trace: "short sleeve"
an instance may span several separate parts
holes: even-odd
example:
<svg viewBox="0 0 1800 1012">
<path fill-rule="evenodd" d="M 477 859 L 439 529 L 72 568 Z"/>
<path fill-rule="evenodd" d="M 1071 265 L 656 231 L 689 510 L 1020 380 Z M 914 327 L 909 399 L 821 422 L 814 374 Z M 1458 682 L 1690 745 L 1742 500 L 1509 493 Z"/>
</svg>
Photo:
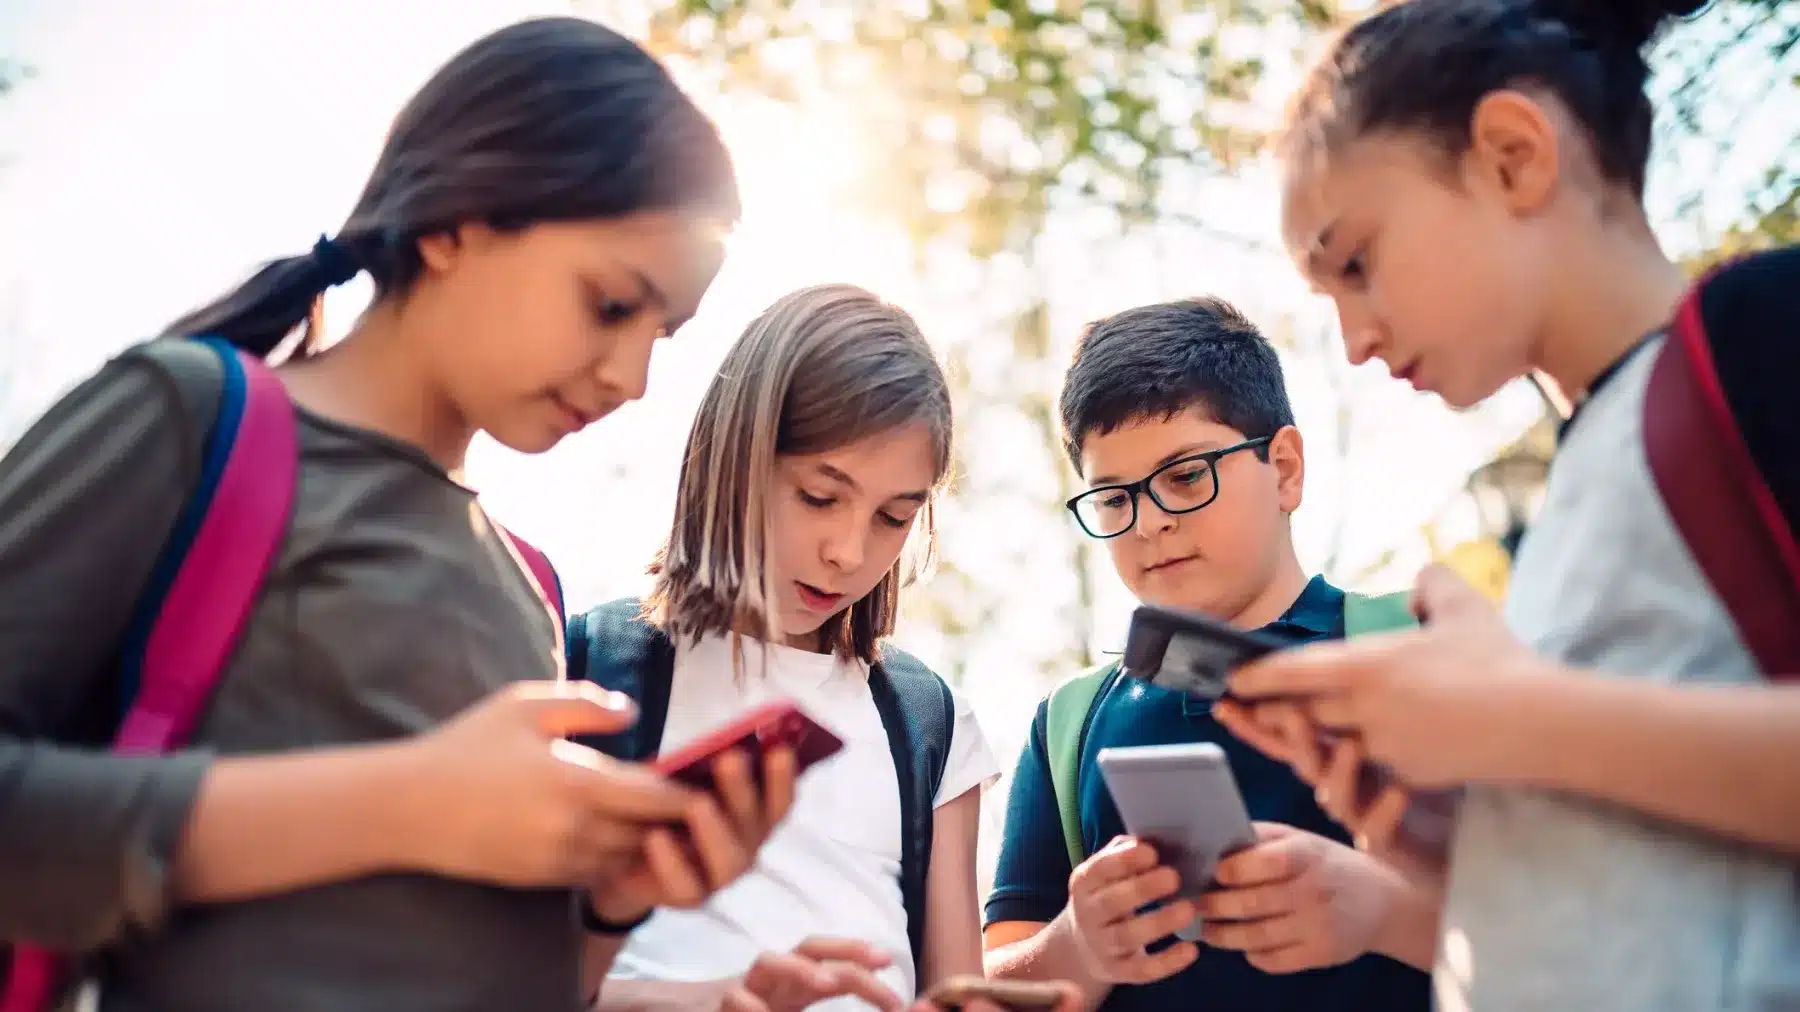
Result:
<svg viewBox="0 0 1800 1012">
<path fill-rule="evenodd" d="M 940 807 L 956 799 L 975 786 L 985 789 L 996 781 L 999 775 L 998 763 L 973 711 L 963 695 L 951 687 L 955 710 L 955 722 L 945 766 L 933 807 Z"/>
<path fill-rule="evenodd" d="M 992 888 L 986 903 L 984 918 L 986 925 L 1010 921 L 1046 923 L 1057 917 L 1068 901 L 1068 880 L 1072 872 L 1045 750 L 1046 706 L 1040 704 L 1012 779 L 1001 846 Z"/>
</svg>

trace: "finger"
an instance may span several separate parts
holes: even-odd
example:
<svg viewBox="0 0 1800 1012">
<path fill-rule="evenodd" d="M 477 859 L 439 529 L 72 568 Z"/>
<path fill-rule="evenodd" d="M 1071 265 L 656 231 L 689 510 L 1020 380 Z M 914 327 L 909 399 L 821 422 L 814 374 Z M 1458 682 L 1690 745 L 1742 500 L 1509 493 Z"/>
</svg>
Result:
<svg viewBox="0 0 1800 1012">
<path fill-rule="evenodd" d="M 1287 947 L 1303 941 L 1308 927 L 1307 918 L 1295 911 L 1280 916 L 1248 921 L 1207 921 L 1202 928 L 1203 941 L 1215 947 L 1250 953 L 1267 951 Z"/>
<path fill-rule="evenodd" d="M 1361 670 L 1379 664 L 1391 649 L 1382 635 L 1372 635 L 1352 641 L 1330 642 L 1277 651 L 1237 669 L 1229 677 L 1229 690 L 1233 696 L 1249 701 L 1314 696 L 1341 692 L 1354 683 Z"/>
<path fill-rule="evenodd" d="M 1069 980 L 1059 980 L 1052 982 L 1061 994 L 1052 1012 L 1079 1012 L 1085 1005 L 1085 998 L 1080 988 Z"/>
<path fill-rule="evenodd" d="M 1095 916 L 1094 923 L 1101 926 L 1112 925 L 1131 917 L 1137 911 L 1150 904 L 1175 895 L 1181 885 L 1178 871 L 1172 867 L 1162 866 L 1124 880 L 1111 883 L 1089 894 L 1085 909 Z"/>
<path fill-rule="evenodd" d="M 1137 955 L 1152 943 L 1168 937 L 1193 922 L 1199 913 L 1193 900 L 1183 899 L 1170 902 L 1144 914 L 1121 921 L 1107 929 L 1101 946 L 1114 958 L 1127 958 Z"/>
<path fill-rule="evenodd" d="M 1158 865 L 1158 858 L 1153 846 L 1135 837 L 1121 836 L 1113 839 L 1107 846 L 1077 866 L 1070 878 L 1070 895 L 1090 895 L 1113 883 L 1150 871 Z"/>
<path fill-rule="evenodd" d="M 758 956 L 743 978 L 743 987 L 766 1002 L 772 1002 L 775 995 L 797 993 L 810 996 L 827 994 L 834 985 L 834 978 L 827 968 L 819 963 L 794 954 L 778 952 L 766 952 Z M 817 999 L 811 997 L 799 1004 L 806 1005 Z"/>
<path fill-rule="evenodd" d="M 648 831 L 643 846 L 645 863 L 666 905 L 682 907 L 696 906 L 704 900 L 708 893 L 702 874 L 689 859 L 686 850 L 670 829 L 660 827 Z"/>
<path fill-rule="evenodd" d="M 890 988 L 881 982 L 869 970 L 849 964 L 835 963 L 827 965 L 826 972 L 832 977 L 832 984 L 828 990 L 817 995 L 815 1001 L 838 996 L 855 996 L 885 1012 L 901 1012 L 905 1007 L 905 1002 Z"/>
<path fill-rule="evenodd" d="M 1120 964 L 1119 975 L 1126 983 L 1143 984 L 1165 979 L 1185 969 L 1194 962 L 1198 954 L 1198 948 L 1194 943 L 1182 941 L 1156 954 L 1141 954 L 1125 960 Z"/>
<path fill-rule="evenodd" d="M 1215 869 L 1214 878 L 1220 887 L 1241 888 L 1289 880 L 1299 875 L 1309 863 L 1309 854 L 1313 838 L 1308 834 L 1296 831 L 1285 834 L 1274 835 L 1249 848 L 1236 852 L 1221 859 Z"/>
<path fill-rule="evenodd" d="M 763 810 L 762 827 L 759 839 L 764 838 L 785 818 L 792 807 L 795 795 L 795 783 L 798 773 L 798 758 L 790 747 L 776 747 L 765 753 L 763 759 L 763 776 L 761 788 Z"/>
<path fill-rule="evenodd" d="M 1453 570 L 1440 564 L 1434 564 L 1425 568 L 1417 578 L 1411 598 L 1411 607 L 1422 623 L 1433 624 L 1492 615 L 1494 610 L 1491 602 Z"/>
<path fill-rule="evenodd" d="M 1322 776 L 1315 791 L 1315 797 L 1319 804 L 1332 818 L 1353 831 L 1361 822 L 1368 799 L 1361 795 L 1360 773 L 1364 765 L 1363 751 L 1359 742 L 1354 739 L 1343 739 L 1334 745 Z"/>
<path fill-rule="evenodd" d="M 1276 917 L 1294 912 L 1299 906 L 1298 898 L 1290 880 L 1242 888 L 1215 890 L 1197 898 L 1198 909 L 1209 925 L 1219 922 L 1251 922 Z"/>
<path fill-rule="evenodd" d="M 1406 791 L 1396 785 L 1389 785 L 1381 790 L 1353 829 L 1358 848 L 1380 854 L 1394 847 L 1411 801 Z"/>
<path fill-rule="evenodd" d="M 563 762 L 562 766 L 581 802 L 590 812 L 607 817 L 646 823 L 671 823 L 679 821 L 696 793 L 657 774 L 647 766 L 616 761 L 593 749 L 568 741 L 558 740 L 550 743 L 551 754 Z"/>
<path fill-rule="evenodd" d="M 1286 974 L 1324 967 L 1330 964 L 1318 957 L 1313 946 L 1301 943 L 1246 953 L 1246 959 L 1251 965 L 1265 973 L 1274 974 Z"/>
<path fill-rule="evenodd" d="M 513 708 L 537 730 L 547 737 L 560 737 L 575 734 L 610 734 L 630 728 L 637 720 L 637 708 L 630 698 L 622 694 L 605 690 L 588 681 L 527 681 L 512 684 L 501 690 L 503 705 Z"/>
<path fill-rule="evenodd" d="M 1307 716 L 1305 708 L 1298 706 L 1287 706 L 1276 715 L 1283 725 L 1282 735 L 1294 742 L 1295 760 L 1289 764 L 1301 779 L 1309 783 L 1316 783 L 1322 775 L 1326 757 L 1321 728 Z"/>
<path fill-rule="evenodd" d="M 1290 704 L 1282 702 L 1272 703 L 1247 704 L 1224 698 L 1213 706 L 1213 716 L 1235 737 L 1266 755 L 1288 764 L 1295 762 L 1296 742 L 1290 741 L 1280 718 L 1283 713 L 1294 709 Z"/>
<path fill-rule="evenodd" d="M 718 803 L 713 798 L 703 796 L 689 805 L 685 821 L 688 832 L 688 840 L 697 856 L 711 891 L 715 891 L 730 883 L 749 867 L 755 854 L 734 836 Z"/>
<path fill-rule="evenodd" d="M 893 958 L 890 954 L 859 940 L 831 937 L 811 937 L 802 942 L 794 951 L 797 955 L 820 962 L 829 961 L 843 962 L 861 966 L 875 971 L 891 965 Z"/>
<path fill-rule="evenodd" d="M 591 814 L 584 821 L 577 845 L 593 860 L 597 868 L 634 858 L 638 854 L 649 827 L 639 823 L 627 822 Z"/>
<path fill-rule="evenodd" d="M 741 840 L 754 841 L 761 838 L 761 804 L 750 759 L 741 750 L 731 749 L 720 755 L 713 763 L 713 785 L 733 831 Z"/>
<path fill-rule="evenodd" d="M 1359 732 L 1363 725 L 1363 717 L 1353 695 L 1345 694 L 1315 696 L 1309 699 L 1305 707 L 1305 719 L 1322 731 L 1339 735 Z"/>
</svg>

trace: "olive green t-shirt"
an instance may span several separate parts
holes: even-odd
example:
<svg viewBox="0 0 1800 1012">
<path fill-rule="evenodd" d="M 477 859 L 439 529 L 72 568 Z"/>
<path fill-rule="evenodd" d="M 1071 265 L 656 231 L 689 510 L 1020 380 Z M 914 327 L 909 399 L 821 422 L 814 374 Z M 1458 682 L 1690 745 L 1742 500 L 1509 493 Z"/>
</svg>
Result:
<svg viewBox="0 0 1800 1012">
<path fill-rule="evenodd" d="M 298 411 L 300 457 L 292 526 L 190 750 L 167 756 L 124 758 L 101 754 L 116 720 L 115 669 L 120 640 L 173 521 L 196 481 L 202 444 L 219 397 L 221 368 L 210 350 L 164 339 L 128 351 L 63 399 L 0 462 L 0 938 L 25 937 L 96 951 L 106 1012 L 480 1009 L 566 1012 L 579 1006 L 580 937 L 567 891 L 516 891 L 419 875 L 385 875 L 224 906 L 172 907 L 167 882 L 173 852 L 210 758 L 393 739 L 430 729 L 512 680 L 557 678 L 561 649 L 554 615 L 474 496 L 412 446 Z"/>
</svg>

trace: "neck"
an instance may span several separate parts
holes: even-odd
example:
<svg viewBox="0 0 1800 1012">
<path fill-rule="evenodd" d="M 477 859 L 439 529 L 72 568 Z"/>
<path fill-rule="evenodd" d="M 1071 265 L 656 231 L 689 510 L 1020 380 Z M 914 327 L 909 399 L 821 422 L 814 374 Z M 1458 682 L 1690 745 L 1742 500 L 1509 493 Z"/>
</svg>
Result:
<svg viewBox="0 0 1800 1012">
<path fill-rule="evenodd" d="M 1559 269 L 1565 279 L 1562 305 L 1553 306 L 1551 321 L 1540 344 L 1537 365 L 1556 382 L 1570 401 L 1579 402 L 1602 374 L 1648 334 L 1668 324 L 1690 283 L 1681 270 L 1664 256 L 1645 227 L 1640 235 L 1636 229 L 1612 228 L 1604 231 L 1602 240 L 1584 253 L 1573 256 Z"/>
<path fill-rule="evenodd" d="M 344 339 L 323 352 L 282 368 L 283 378 L 295 401 L 313 413 L 356 427 L 368 429 L 419 448 L 448 473 L 460 475 L 474 431 L 422 366 L 414 337 L 408 334 L 399 307 L 379 305 L 371 308 Z"/>
<path fill-rule="evenodd" d="M 1234 615 L 1227 618 L 1231 625 L 1243 629 L 1255 629 L 1275 621 L 1291 608 L 1311 579 L 1300 565 L 1291 541 L 1284 541 L 1276 562 L 1274 575 L 1265 588 Z"/>
</svg>

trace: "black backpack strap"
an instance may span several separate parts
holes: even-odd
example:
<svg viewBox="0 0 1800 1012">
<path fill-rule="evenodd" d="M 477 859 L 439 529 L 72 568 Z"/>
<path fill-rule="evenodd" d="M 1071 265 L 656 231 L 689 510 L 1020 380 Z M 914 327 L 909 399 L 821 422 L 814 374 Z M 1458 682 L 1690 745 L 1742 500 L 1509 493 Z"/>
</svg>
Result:
<svg viewBox="0 0 1800 1012">
<path fill-rule="evenodd" d="M 916 658 L 896 649 L 884 648 L 879 662 L 870 671 L 871 692 L 887 735 L 899 785 L 902 816 L 902 839 L 899 882 L 907 918 L 908 937 L 916 968 L 923 966 L 926 883 L 932 843 L 934 808 L 948 758 L 955 722 L 955 702 L 944 681 Z"/>
<path fill-rule="evenodd" d="M 669 637 L 640 617 L 641 604 L 634 598 L 612 601 L 570 618 L 567 628 L 567 651 L 570 679 L 581 678 L 630 697 L 639 707 L 639 718 L 634 727 L 618 734 L 580 738 L 581 743 L 620 759 L 644 760 L 658 753 L 668 710 L 675 652 Z"/>
</svg>

